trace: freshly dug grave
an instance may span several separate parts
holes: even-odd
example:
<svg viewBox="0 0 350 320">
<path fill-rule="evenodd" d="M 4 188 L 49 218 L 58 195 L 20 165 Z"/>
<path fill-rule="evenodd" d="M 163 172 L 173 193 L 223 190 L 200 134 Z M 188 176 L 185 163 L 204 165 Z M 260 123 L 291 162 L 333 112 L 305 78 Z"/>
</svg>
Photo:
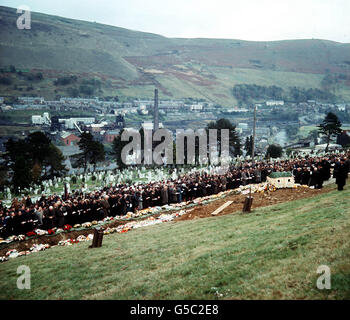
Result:
<svg viewBox="0 0 350 320">
<path fill-rule="evenodd" d="M 329 186 L 322 189 L 313 189 L 300 187 L 296 189 L 279 189 L 273 192 L 255 193 L 252 194 L 253 200 L 251 211 L 255 208 L 273 205 L 279 203 L 292 201 L 304 198 L 312 197 L 316 195 L 328 192 L 332 190 Z M 199 205 L 187 211 L 188 212 L 175 220 L 176 221 L 182 221 L 200 218 L 212 217 L 212 212 L 213 212 L 228 201 L 233 201 L 233 203 L 223 210 L 217 216 L 229 214 L 235 212 L 242 211 L 245 199 L 248 195 L 238 194 L 240 195 L 230 195 L 224 198 L 205 205 Z"/>
</svg>

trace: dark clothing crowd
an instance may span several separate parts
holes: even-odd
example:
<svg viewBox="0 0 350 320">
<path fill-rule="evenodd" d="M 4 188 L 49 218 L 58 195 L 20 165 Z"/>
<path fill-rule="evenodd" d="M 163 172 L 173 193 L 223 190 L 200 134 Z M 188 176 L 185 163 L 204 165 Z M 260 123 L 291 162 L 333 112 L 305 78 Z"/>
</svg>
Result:
<svg viewBox="0 0 350 320">
<path fill-rule="evenodd" d="M 296 183 L 316 188 L 322 188 L 324 182 L 330 179 L 333 173 L 339 190 L 343 190 L 349 171 L 349 160 L 345 155 L 333 154 L 326 157 L 319 157 L 299 158 L 274 162 L 265 161 L 252 164 L 247 162 L 236 166 L 232 166 L 223 174 L 210 174 L 206 172 L 186 174 L 177 179 L 131 186 L 124 184 L 119 184 L 104 188 L 98 191 L 84 193 L 80 190 L 74 191 L 70 194 L 43 196 L 35 202 L 28 196 L 19 201 L 16 197 L 12 202 L 11 206 L 7 208 L 0 202 L 0 237 L 5 238 L 11 235 L 25 234 L 37 228 L 47 230 L 54 228 L 63 228 L 67 224 L 72 226 L 86 222 L 99 221 L 110 216 L 120 216 L 125 215 L 129 212 L 133 212 L 151 207 L 160 206 L 192 200 L 199 197 L 209 196 L 226 190 L 233 189 L 250 184 L 265 182 L 267 177 L 273 172 L 292 172 Z"/>
</svg>

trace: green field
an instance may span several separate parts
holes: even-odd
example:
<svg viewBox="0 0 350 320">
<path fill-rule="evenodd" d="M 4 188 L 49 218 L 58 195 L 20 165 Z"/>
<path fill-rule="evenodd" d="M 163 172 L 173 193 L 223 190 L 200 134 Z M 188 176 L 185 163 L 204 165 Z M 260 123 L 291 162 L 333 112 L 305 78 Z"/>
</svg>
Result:
<svg viewBox="0 0 350 320">
<path fill-rule="evenodd" d="M 302 137 L 305 138 L 308 136 L 310 132 L 314 130 L 318 130 L 318 127 L 314 125 L 307 125 L 309 126 L 304 126 L 300 127 L 299 132 Z M 349 130 L 350 128 L 350 127 L 346 125 L 342 125 L 342 130 Z"/>
<path fill-rule="evenodd" d="M 58 247 L 0 264 L 1 281 L 0 286 L 0 299 L 350 299 L 350 214 L 349 203 L 350 189 L 348 185 L 343 193 L 335 190 L 315 197 L 258 209 L 246 215 L 237 212 L 219 217 L 179 222 L 172 222 L 146 228 L 137 229 L 125 234 L 113 234 L 105 237 L 102 248 L 88 250 L 89 243 L 82 243 L 68 247 Z M 31 268 L 31 290 L 16 289 L 17 267 L 24 264 Z M 319 290 L 316 286 L 318 275 L 316 271 L 320 265 L 328 265 L 331 270 L 331 290 Z"/>
</svg>

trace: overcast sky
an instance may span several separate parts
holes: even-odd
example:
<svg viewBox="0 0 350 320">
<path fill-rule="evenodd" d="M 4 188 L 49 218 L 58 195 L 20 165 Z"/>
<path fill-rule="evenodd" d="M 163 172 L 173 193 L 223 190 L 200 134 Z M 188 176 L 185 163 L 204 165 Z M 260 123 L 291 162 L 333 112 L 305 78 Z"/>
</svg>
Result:
<svg viewBox="0 0 350 320">
<path fill-rule="evenodd" d="M 350 0 L 170 0 L 60 0 L 56 1 L 48 0 L 1 0 L 0 4 L 16 8 L 22 5 L 27 5 L 34 11 L 71 18 L 97 22 L 142 31 L 160 34 L 168 37 L 205 38 L 224 38 L 263 41 L 289 39 L 325 39 L 350 43 Z"/>
</svg>

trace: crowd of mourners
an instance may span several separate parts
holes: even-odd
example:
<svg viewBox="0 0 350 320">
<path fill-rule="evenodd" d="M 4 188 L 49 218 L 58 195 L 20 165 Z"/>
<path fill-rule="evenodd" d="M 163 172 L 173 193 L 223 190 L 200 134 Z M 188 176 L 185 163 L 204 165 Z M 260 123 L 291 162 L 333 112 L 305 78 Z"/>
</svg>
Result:
<svg viewBox="0 0 350 320">
<path fill-rule="evenodd" d="M 5 238 L 11 235 L 25 234 L 37 228 L 47 230 L 57 227 L 62 228 L 67 224 L 72 226 L 86 222 L 99 221 L 109 216 L 125 215 L 129 212 L 133 212 L 151 207 L 160 206 L 192 200 L 196 198 L 212 195 L 230 189 L 235 189 L 243 185 L 265 182 L 267 177 L 273 172 L 292 172 L 296 183 L 316 188 L 322 188 L 324 182 L 330 179 L 333 174 L 339 190 L 343 190 L 348 174 L 350 165 L 349 155 L 341 154 L 333 154 L 323 157 L 313 157 L 299 158 L 274 162 L 267 161 L 257 162 L 253 165 L 247 162 L 236 166 L 231 166 L 225 174 L 192 173 L 184 175 L 177 179 L 131 186 L 123 184 L 106 187 L 98 191 L 83 193 L 81 189 L 60 196 L 55 194 L 48 196 L 43 195 L 34 203 L 29 195 L 20 200 L 14 198 L 10 207 L 6 208 L 0 200 L 0 237 Z"/>
</svg>

